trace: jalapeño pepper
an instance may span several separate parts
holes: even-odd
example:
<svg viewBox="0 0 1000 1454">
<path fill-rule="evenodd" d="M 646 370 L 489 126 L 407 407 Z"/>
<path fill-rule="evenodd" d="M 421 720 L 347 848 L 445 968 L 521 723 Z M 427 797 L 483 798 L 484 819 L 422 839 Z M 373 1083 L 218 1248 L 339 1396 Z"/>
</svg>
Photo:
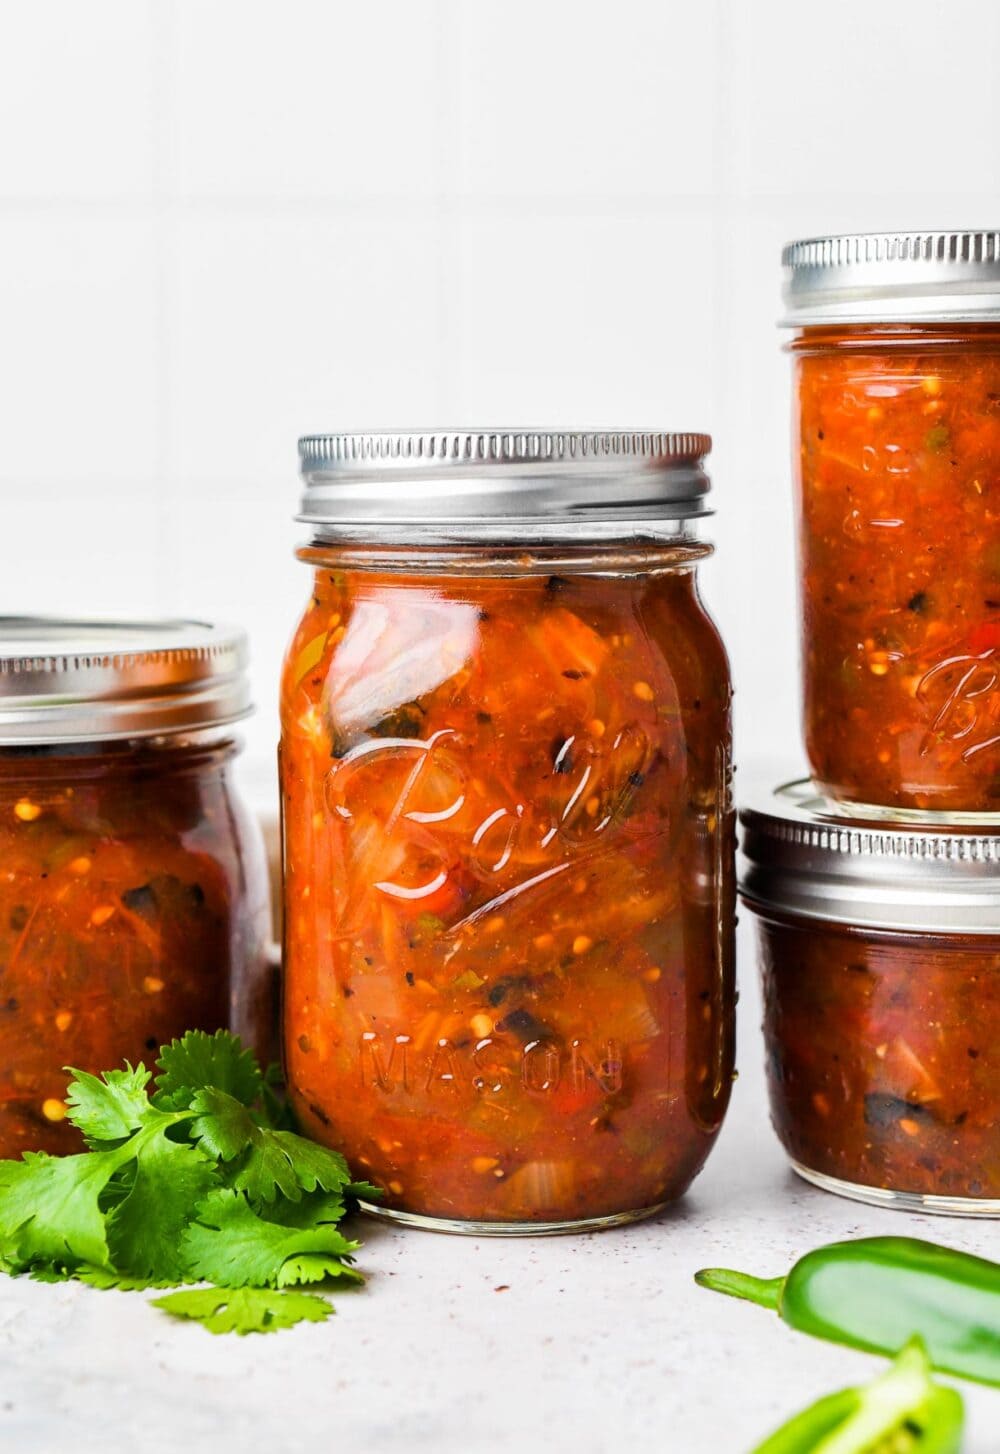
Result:
<svg viewBox="0 0 1000 1454">
<path fill-rule="evenodd" d="M 958 1454 L 964 1421 L 962 1397 L 954 1390 L 934 1384 L 929 1375 L 930 1364 L 921 1340 L 915 1339 L 905 1347 L 888 1370 L 871 1383 L 826 1396 L 792 1418 L 757 1447 L 752 1454 Z"/>
<path fill-rule="evenodd" d="M 809 1253 L 796 1263 L 786 1277 L 764 1279 L 725 1269 L 705 1269 L 695 1275 L 699 1285 L 772 1308 L 792 1327 L 826 1340 L 893 1356 L 914 1335 L 923 1338 L 932 1367 L 973 1381 L 1000 1386 L 1000 1264 L 918 1239 L 879 1237 L 835 1243 Z"/>
</svg>

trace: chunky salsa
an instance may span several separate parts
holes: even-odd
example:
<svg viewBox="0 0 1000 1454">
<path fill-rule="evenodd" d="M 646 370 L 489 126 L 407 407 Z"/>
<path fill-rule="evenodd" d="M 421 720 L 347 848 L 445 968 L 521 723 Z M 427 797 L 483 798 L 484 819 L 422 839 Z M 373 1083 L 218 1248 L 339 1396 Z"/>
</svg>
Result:
<svg viewBox="0 0 1000 1454">
<path fill-rule="evenodd" d="M 315 565 L 314 594 L 286 657 L 281 751 L 285 882 L 284 1052 L 290 1093 L 305 1130 L 346 1152 L 353 1167 L 384 1187 L 386 1208 L 436 1219 L 498 1223 L 579 1222 L 644 1212 L 681 1194 L 706 1157 L 728 1102 L 733 1059 L 732 828 L 729 789 L 730 688 L 725 654 L 693 587 L 694 550 L 579 565 L 570 560 L 549 574 L 539 557 L 475 568 L 452 557 L 414 571 L 350 567 L 332 550 L 303 552 Z"/>
<path fill-rule="evenodd" d="M 1000 326 L 806 329 L 792 346 L 796 356 L 806 738 L 809 758 L 817 780 L 835 799 L 917 809 L 1000 812 Z"/>
<path fill-rule="evenodd" d="M 1000 937 L 906 935 L 766 917 L 759 922 L 770 1101 L 776 1131 L 789 1155 L 801 1168 L 856 1186 L 939 1197 L 1000 1200 L 1000 1067 L 994 1049 L 1000 1021 Z"/>
<path fill-rule="evenodd" d="M 131 742 L 90 747 L 4 748 L 0 753 L 0 1156 L 12 1157 L 29 1148 L 63 1152 L 82 1149 L 78 1135 L 66 1120 L 66 1066 L 97 1072 L 126 1060 L 148 1062 L 156 1047 L 191 1028 L 215 1029 L 228 1025 L 233 1000 L 235 1026 L 257 1044 L 266 1043 L 266 877 L 260 847 L 229 787 L 227 762 L 233 747 L 157 747 Z"/>
</svg>

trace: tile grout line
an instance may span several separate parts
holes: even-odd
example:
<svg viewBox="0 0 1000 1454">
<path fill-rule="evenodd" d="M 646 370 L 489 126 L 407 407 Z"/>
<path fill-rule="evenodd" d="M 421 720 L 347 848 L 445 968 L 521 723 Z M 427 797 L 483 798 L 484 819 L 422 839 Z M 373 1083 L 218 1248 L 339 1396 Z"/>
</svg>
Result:
<svg viewBox="0 0 1000 1454">
<path fill-rule="evenodd" d="M 729 334 L 735 304 L 731 253 L 734 233 L 734 182 L 731 150 L 734 49 L 732 43 L 733 14 L 731 0 L 715 0 L 715 77 L 713 109 L 713 337 L 714 378 L 712 392 L 714 418 L 712 422 L 713 446 L 721 448 L 723 465 L 730 451 L 730 402 L 732 397 Z M 728 613 L 724 584 L 727 574 L 720 563 L 714 571 L 706 572 L 709 576 L 707 597 L 711 606 L 724 620 Z M 739 682 L 735 681 L 734 716 L 738 727 L 740 708 Z M 723 481 L 719 508 L 725 508 L 728 492 Z"/>
<path fill-rule="evenodd" d="M 460 275 L 460 214 L 449 203 L 448 179 L 458 174 L 458 143 L 461 109 L 458 77 L 460 48 L 458 33 L 461 22 L 460 9 L 450 0 L 437 0 L 437 17 L 435 83 L 438 92 L 435 110 L 436 177 L 435 215 L 438 253 L 436 269 L 438 337 L 435 341 L 438 419 L 426 422 L 434 427 L 448 427 L 462 422 L 453 418 L 458 381 L 461 376 L 458 349 L 460 334 L 458 279 Z"/>
<path fill-rule="evenodd" d="M 176 565 L 171 556 L 170 433 L 173 415 L 173 378 L 170 312 L 174 292 L 175 244 L 171 199 L 172 193 L 171 137 L 175 121 L 176 86 L 175 63 L 176 17 L 174 0 L 150 0 L 152 21 L 152 82 L 154 105 L 153 144 L 151 164 L 153 248 L 155 275 L 155 441 L 153 455 L 153 485 L 157 527 L 155 572 L 157 608 L 164 615 L 174 607 Z"/>
<path fill-rule="evenodd" d="M 637 220 L 711 214 L 719 199 L 715 186 L 706 192 L 663 193 L 613 192 L 569 193 L 563 196 L 517 193 L 478 194 L 431 190 L 420 196 L 397 193 L 356 197 L 290 196 L 262 193 L 184 197 L 173 192 L 169 197 L 170 213 L 202 218 L 265 215 L 280 218 L 315 217 L 344 220 L 386 220 L 402 215 L 420 219 L 463 216 L 520 220 L 578 218 Z M 159 201 L 130 196 L 87 198 L 68 193 L 43 199 L 14 194 L 0 195 L 0 215 L 28 218 L 43 216 L 151 217 Z M 818 206 L 860 209 L 885 200 L 887 194 L 832 190 L 819 193 L 759 193 L 740 197 L 730 187 L 724 200 L 733 215 L 764 220 L 786 218 L 790 207 Z M 934 194 L 934 205 L 971 209 L 983 205 L 980 195 L 961 191 L 953 194 Z M 928 206 L 928 193 L 892 192 L 890 205 L 901 207 Z"/>
</svg>

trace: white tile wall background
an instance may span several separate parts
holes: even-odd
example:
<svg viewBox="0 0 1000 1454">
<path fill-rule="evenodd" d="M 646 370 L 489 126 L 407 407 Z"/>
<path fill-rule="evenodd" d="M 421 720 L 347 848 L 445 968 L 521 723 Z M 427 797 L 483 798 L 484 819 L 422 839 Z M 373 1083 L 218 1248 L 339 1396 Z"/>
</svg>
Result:
<svg viewBox="0 0 1000 1454">
<path fill-rule="evenodd" d="M 0 611 L 193 613 L 241 620 L 252 632 L 259 713 L 248 732 L 250 761 L 263 784 L 272 763 L 278 659 L 308 584 L 294 557 L 295 439 L 303 430 L 445 423 L 638 424 L 713 432 L 717 553 L 705 589 L 732 651 L 738 691 L 738 755 L 743 762 L 799 758 L 795 586 L 788 452 L 787 368 L 776 327 L 780 242 L 818 230 L 996 224 L 1000 213 L 1000 6 L 993 0 L 686 0 L 87 0 L 0 1 Z"/>
</svg>

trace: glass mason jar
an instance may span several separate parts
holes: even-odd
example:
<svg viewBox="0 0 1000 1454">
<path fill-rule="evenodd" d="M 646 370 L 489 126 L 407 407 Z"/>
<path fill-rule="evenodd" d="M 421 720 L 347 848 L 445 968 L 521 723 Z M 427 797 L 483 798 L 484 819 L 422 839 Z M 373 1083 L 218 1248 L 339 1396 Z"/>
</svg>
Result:
<svg viewBox="0 0 1000 1454">
<path fill-rule="evenodd" d="M 851 820 L 806 784 L 792 784 L 742 810 L 742 895 L 756 915 L 770 1102 L 775 1129 L 797 1173 L 820 1187 L 862 1201 L 910 1210 L 986 1216 L 1000 1216 L 1000 1068 L 993 1048 L 1000 1032 L 1000 837 Z"/>
<path fill-rule="evenodd" d="M 706 488 L 704 435 L 461 434 L 326 436 L 300 442 L 311 543 L 299 552 L 312 571 L 311 597 L 288 651 L 283 675 L 281 764 L 284 862 L 284 1050 L 290 1097 L 307 1134 L 342 1149 L 355 1169 L 383 1187 L 382 1215 L 457 1231 L 556 1231 L 633 1220 L 680 1196 L 703 1163 L 728 1105 L 733 1059 L 733 818 L 730 802 L 730 683 L 724 648 L 696 593 L 695 566 L 709 551 L 693 533 Z"/>
<path fill-rule="evenodd" d="M 79 1135 L 65 1120 L 66 1065 L 98 1073 L 128 1060 L 147 1064 L 159 1045 L 195 1027 L 211 1031 L 231 1024 L 249 1041 L 265 1049 L 269 1038 L 268 919 L 266 870 L 256 825 L 234 791 L 230 773 L 238 745 L 232 726 L 249 711 L 243 633 L 193 622 L 102 623 L 30 618 L 0 619 L 0 1157 L 30 1149 L 65 1152 L 83 1149 Z"/>
<path fill-rule="evenodd" d="M 806 746 L 815 779 L 832 798 L 850 804 L 965 813 L 1000 811 L 1000 236 L 993 232 L 842 237 L 793 244 L 784 252 L 787 312 L 795 382 Z"/>
</svg>

